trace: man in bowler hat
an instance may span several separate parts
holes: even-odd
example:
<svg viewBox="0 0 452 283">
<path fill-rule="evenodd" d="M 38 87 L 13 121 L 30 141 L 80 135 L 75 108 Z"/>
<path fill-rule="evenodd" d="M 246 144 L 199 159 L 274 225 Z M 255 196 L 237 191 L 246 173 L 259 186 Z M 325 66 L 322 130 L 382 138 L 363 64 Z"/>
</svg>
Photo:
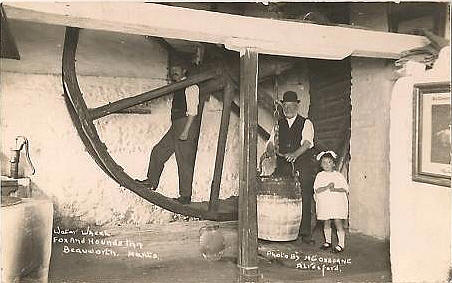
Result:
<svg viewBox="0 0 452 283">
<path fill-rule="evenodd" d="M 315 242 L 312 240 L 311 221 L 311 206 L 313 195 L 314 169 L 313 157 L 315 153 L 313 149 L 314 143 L 314 128 L 312 122 L 308 119 L 298 114 L 299 102 L 296 92 L 288 91 L 283 94 L 283 100 L 281 102 L 284 116 L 278 119 L 278 136 L 277 140 L 278 146 L 275 148 L 275 129 L 273 129 L 266 146 L 266 150 L 260 159 L 277 154 L 276 167 L 273 175 L 281 177 L 286 176 L 291 176 L 293 172 L 293 163 L 295 170 L 301 172 L 302 198 L 302 219 L 300 232 L 303 242 L 311 244 Z"/>
</svg>

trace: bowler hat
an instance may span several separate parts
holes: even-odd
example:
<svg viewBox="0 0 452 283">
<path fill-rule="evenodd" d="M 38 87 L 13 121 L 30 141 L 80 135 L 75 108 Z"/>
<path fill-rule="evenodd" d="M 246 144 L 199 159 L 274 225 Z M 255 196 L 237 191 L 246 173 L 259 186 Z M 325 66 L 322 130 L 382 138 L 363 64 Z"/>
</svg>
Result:
<svg viewBox="0 0 452 283">
<path fill-rule="evenodd" d="M 296 93 L 292 91 L 288 91 L 283 94 L 283 100 L 281 100 L 282 103 L 287 102 L 295 102 L 299 103 L 301 101 L 298 98 Z"/>
</svg>

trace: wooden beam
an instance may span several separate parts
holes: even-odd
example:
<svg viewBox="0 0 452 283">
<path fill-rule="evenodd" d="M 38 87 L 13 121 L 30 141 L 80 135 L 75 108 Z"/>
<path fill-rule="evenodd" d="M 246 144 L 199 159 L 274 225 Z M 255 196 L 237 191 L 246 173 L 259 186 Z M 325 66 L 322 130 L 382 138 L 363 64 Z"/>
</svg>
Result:
<svg viewBox="0 0 452 283">
<path fill-rule="evenodd" d="M 224 161 L 225 150 L 228 132 L 231 110 L 232 99 L 234 94 L 234 90 L 232 85 L 229 82 L 224 89 L 223 102 L 223 107 L 219 132 L 214 172 L 213 178 L 211 186 L 209 206 L 209 211 L 214 212 L 218 211 L 218 204 L 220 187 Z"/>
<path fill-rule="evenodd" d="M 321 127 L 321 125 L 328 125 L 333 124 L 342 120 L 344 118 L 342 117 L 334 117 L 325 119 L 319 120 L 318 118 L 315 122 L 315 124 L 319 127 Z"/>
<path fill-rule="evenodd" d="M 265 140 L 265 141 L 269 139 L 270 135 L 270 134 L 265 128 L 258 124 L 257 128 L 258 134 L 261 138 Z M 240 115 L 240 107 L 234 102 L 232 102 L 231 107 L 232 113 L 233 113 L 238 116 Z M 219 100 L 221 101 L 221 97 L 220 93 L 215 92 L 213 95 L 215 97 Z"/>
<path fill-rule="evenodd" d="M 259 136 L 261 136 L 264 140 L 268 140 L 270 138 L 270 134 L 265 128 L 258 124 L 257 127 L 257 131 Z M 240 108 L 234 101 L 231 106 L 232 106 L 232 111 L 238 115 L 240 115 Z"/>
<path fill-rule="evenodd" d="M 1 35 L 0 56 L 2 58 L 13 59 L 20 60 L 20 55 L 15 41 L 13 36 L 12 35 L 8 25 L 8 21 L 2 5 L 0 7 L 0 22 L 1 20 L 0 27 L 1 28 L 0 35 Z"/>
<path fill-rule="evenodd" d="M 261 106 L 265 109 L 271 112 L 273 111 L 273 101 L 274 103 L 272 96 L 268 95 L 268 93 L 262 86 L 261 88 L 258 84 L 258 101 Z M 231 82 L 237 90 L 238 88 L 239 90 L 239 83 L 234 80 L 232 76 L 231 77 Z"/>
<path fill-rule="evenodd" d="M 94 120 L 133 106 L 137 105 L 156 98 L 163 96 L 191 85 L 211 79 L 220 74 L 219 69 L 218 72 L 214 71 L 208 71 L 198 74 L 192 76 L 184 80 L 161 87 L 135 96 L 125 98 L 90 110 L 90 118 Z"/>
<path fill-rule="evenodd" d="M 240 52 L 240 59 L 241 63 L 240 72 L 240 138 L 241 142 L 240 147 L 241 156 L 240 160 L 239 183 L 239 225 L 238 229 L 239 239 L 239 255 L 238 259 L 239 277 L 239 282 L 257 282 L 259 274 L 258 270 L 257 249 L 257 201 L 256 190 L 257 182 L 256 178 L 257 158 L 257 120 L 258 116 L 257 95 L 258 59 L 258 53 L 248 48 Z"/>
<path fill-rule="evenodd" d="M 92 29 L 114 31 L 118 32 L 180 39 L 218 44 L 224 44 L 226 48 L 237 51 L 250 46 L 259 53 L 288 56 L 340 60 L 348 56 L 355 56 L 385 58 L 398 58 L 402 51 L 425 46 L 430 42 L 425 37 L 335 26 L 329 26 L 262 18 L 251 17 L 162 5 L 149 3 L 125 2 L 66 2 L 62 3 L 46 2 L 7 2 L 3 3 L 7 16 L 12 19 Z"/>
<path fill-rule="evenodd" d="M 286 64 L 276 65 L 272 65 L 268 68 L 261 68 L 262 71 L 258 73 L 258 100 L 259 104 L 265 109 L 269 111 L 273 112 L 273 95 L 268 95 L 268 92 L 263 88 L 259 86 L 262 82 L 274 77 L 275 75 L 279 75 L 292 69 L 296 64 L 294 63 L 288 63 Z M 227 73 L 236 89 L 239 89 L 239 83 L 240 75 L 235 73 L 228 68 Z M 262 131 L 259 128 L 258 131 Z M 223 60 L 227 60 L 226 58 Z"/>
</svg>

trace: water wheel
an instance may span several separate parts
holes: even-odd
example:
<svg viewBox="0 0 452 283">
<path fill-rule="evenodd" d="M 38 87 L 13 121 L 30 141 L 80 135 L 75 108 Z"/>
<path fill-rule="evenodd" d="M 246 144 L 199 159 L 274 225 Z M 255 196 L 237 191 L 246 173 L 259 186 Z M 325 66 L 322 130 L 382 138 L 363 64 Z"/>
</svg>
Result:
<svg viewBox="0 0 452 283">
<path fill-rule="evenodd" d="M 182 81 L 149 91 L 142 94 L 130 97 L 95 108 L 88 108 L 84 100 L 83 95 L 78 84 L 75 65 L 76 59 L 76 53 L 79 37 L 79 28 L 66 27 L 62 64 L 62 80 L 64 92 L 64 97 L 68 111 L 75 127 L 87 151 L 97 164 L 106 174 L 120 185 L 148 201 L 167 210 L 184 215 L 209 220 L 224 221 L 237 219 L 237 197 L 218 201 L 218 191 L 216 199 L 211 198 L 210 202 L 214 201 L 215 205 L 208 202 L 192 203 L 188 205 L 183 205 L 176 201 L 157 192 L 150 190 L 128 175 L 124 170 L 110 155 L 105 144 L 100 139 L 93 121 L 118 111 L 162 96 L 175 90 L 184 88 L 188 85 L 210 81 L 215 81 L 209 85 L 216 88 L 223 88 L 223 79 L 221 70 L 215 71 L 201 72 Z"/>
</svg>

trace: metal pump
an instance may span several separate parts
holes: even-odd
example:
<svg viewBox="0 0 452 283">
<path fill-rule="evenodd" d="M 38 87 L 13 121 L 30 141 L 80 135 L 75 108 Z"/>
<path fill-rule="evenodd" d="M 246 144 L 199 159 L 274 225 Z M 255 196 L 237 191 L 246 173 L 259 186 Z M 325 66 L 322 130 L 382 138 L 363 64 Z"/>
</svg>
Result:
<svg viewBox="0 0 452 283">
<path fill-rule="evenodd" d="M 29 143 L 27 138 L 23 136 L 17 136 L 15 142 L 15 148 L 11 148 L 10 169 L 10 177 L 15 179 L 19 178 L 18 172 L 20 156 L 20 152 L 25 146 L 25 151 L 27 159 L 28 162 L 32 169 L 32 175 L 36 174 L 35 173 L 35 169 L 30 158 L 29 151 Z"/>
</svg>

